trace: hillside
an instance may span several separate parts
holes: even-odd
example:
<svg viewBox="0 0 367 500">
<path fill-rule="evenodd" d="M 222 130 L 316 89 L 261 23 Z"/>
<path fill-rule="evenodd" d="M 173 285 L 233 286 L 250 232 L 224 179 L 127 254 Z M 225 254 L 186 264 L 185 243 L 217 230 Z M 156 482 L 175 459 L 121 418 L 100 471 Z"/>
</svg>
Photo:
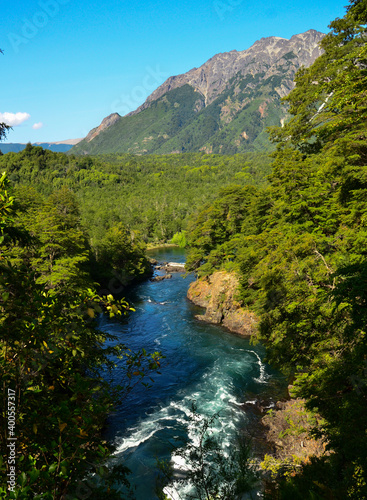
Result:
<svg viewBox="0 0 367 500">
<path fill-rule="evenodd" d="M 271 148 L 265 129 L 269 126 L 282 125 L 288 113 L 280 101 L 293 89 L 295 72 L 302 66 L 308 67 L 322 53 L 318 46 L 324 35 L 314 30 L 293 36 L 290 40 L 277 37 L 267 37 L 256 42 L 247 50 L 217 54 L 199 68 L 195 68 L 182 75 L 171 77 L 148 97 L 145 103 L 135 111 L 123 117 L 115 113 L 104 119 L 100 126 L 89 133 L 87 137 L 70 151 L 75 154 L 127 153 L 142 154 L 165 154 L 183 152 L 197 152 L 234 154 L 249 151 L 265 151 Z"/>
<path fill-rule="evenodd" d="M 55 152 L 61 152 L 65 153 L 71 149 L 74 145 L 78 143 L 81 139 L 71 139 L 66 141 L 52 142 L 42 143 L 40 142 L 31 144 L 34 146 L 40 146 L 45 149 Z M 0 146 L 0 151 L 4 154 L 11 152 L 18 152 L 22 151 L 26 148 L 26 144 L 22 143 L 2 143 Z"/>
</svg>

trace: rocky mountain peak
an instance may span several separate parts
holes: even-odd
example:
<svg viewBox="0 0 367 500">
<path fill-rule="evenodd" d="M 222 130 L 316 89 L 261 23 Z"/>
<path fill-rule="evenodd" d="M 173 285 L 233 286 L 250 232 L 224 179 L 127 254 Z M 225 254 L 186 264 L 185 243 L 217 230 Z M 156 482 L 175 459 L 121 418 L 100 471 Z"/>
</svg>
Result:
<svg viewBox="0 0 367 500">
<path fill-rule="evenodd" d="M 182 86 L 188 84 L 204 96 L 206 105 L 210 104 L 216 97 L 222 93 L 230 79 L 240 72 L 244 76 L 264 72 L 274 74 L 277 64 L 282 57 L 288 54 L 288 59 L 293 58 L 296 71 L 301 65 L 308 66 L 322 53 L 319 44 L 325 34 L 312 29 L 294 36 L 289 39 L 273 36 L 262 38 L 254 43 L 250 48 L 242 51 L 233 50 L 229 52 L 219 53 L 211 58 L 198 68 L 194 68 L 185 74 L 170 77 L 148 97 L 144 104 L 129 115 L 134 115 L 147 108 L 151 102 L 159 98 L 169 91 Z"/>
<path fill-rule="evenodd" d="M 320 42 L 325 34 L 312 30 L 293 36 L 289 39 L 273 36 L 260 39 L 245 51 L 234 50 L 216 54 L 202 65 L 183 74 L 170 77 L 148 97 L 145 103 L 136 110 L 123 117 L 114 113 L 105 118 L 99 127 L 92 130 L 84 141 L 74 147 L 73 152 L 96 154 L 114 152 L 126 152 L 134 154 L 168 154 L 180 152 L 195 152 L 231 154 L 247 151 L 270 150 L 272 146 L 268 137 L 267 128 L 271 126 L 282 126 L 287 118 L 287 109 L 280 100 L 294 88 L 294 78 L 298 69 L 303 66 L 308 67 L 321 55 Z"/>
</svg>

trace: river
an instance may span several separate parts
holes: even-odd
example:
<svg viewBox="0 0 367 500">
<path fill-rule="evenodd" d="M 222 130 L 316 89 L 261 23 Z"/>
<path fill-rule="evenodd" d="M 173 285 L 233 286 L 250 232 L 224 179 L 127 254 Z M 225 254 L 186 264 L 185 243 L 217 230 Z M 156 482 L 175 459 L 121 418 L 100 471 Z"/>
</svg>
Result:
<svg viewBox="0 0 367 500">
<path fill-rule="evenodd" d="M 162 365 L 161 375 L 155 375 L 151 389 L 140 386 L 135 387 L 123 404 L 109 419 L 107 437 L 117 445 L 115 459 L 124 463 L 132 472 L 130 479 L 136 489 L 135 494 L 137 500 L 155 500 L 156 458 L 173 460 L 177 469 L 186 467 L 181 458 L 172 456 L 172 446 L 195 440 L 195 428 L 192 418 L 192 402 L 196 402 L 198 415 L 210 416 L 219 411 L 219 416 L 215 423 L 215 430 L 224 450 L 232 445 L 239 430 L 250 424 L 250 420 L 242 406 L 249 398 L 253 400 L 264 391 L 264 387 L 276 376 L 263 362 L 264 348 L 251 345 L 248 339 L 233 334 L 218 326 L 199 322 L 194 315 L 203 311 L 187 300 L 186 295 L 189 284 L 195 279 L 193 275 L 183 278 L 180 274 L 174 273 L 172 279 L 156 282 L 146 281 L 132 288 L 127 298 L 136 311 L 132 313 L 127 324 L 123 325 L 103 319 L 101 328 L 118 336 L 120 340 L 134 350 L 144 347 L 148 352 L 161 351 L 166 357 Z M 184 262 L 184 251 L 173 246 L 150 252 L 150 256 L 162 261 Z M 179 497 L 185 499 L 186 491 L 181 488 Z M 171 498 L 178 498 L 171 486 Z M 116 369 L 116 380 L 121 375 Z"/>
</svg>

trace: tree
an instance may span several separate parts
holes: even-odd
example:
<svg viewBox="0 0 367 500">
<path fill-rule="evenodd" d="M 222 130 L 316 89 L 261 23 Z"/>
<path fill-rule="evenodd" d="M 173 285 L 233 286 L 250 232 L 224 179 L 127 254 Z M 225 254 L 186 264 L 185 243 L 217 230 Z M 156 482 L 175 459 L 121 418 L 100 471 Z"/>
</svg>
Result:
<svg viewBox="0 0 367 500">
<path fill-rule="evenodd" d="M 24 232 L 28 232 L 33 244 L 25 246 L 16 243 L 10 248 L 8 257 L 14 264 L 26 262 L 34 272 L 37 283 L 43 283 L 50 289 L 67 286 L 74 289 L 78 289 L 91 282 L 88 273 L 89 247 L 87 241 L 87 236 L 80 223 L 80 213 L 75 197 L 70 190 L 64 188 L 55 192 L 45 200 L 37 193 L 29 189 L 22 189 L 22 209 L 18 211 L 17 226 Z"/>
<path fill-rule="evenodd" d="M 1 123 L 0 124 L 0 141 L 4 140 L 6 138 L 7 132 L 10 128 L 11 129 L 13 128 L 3 122 Z"/>
</svg>

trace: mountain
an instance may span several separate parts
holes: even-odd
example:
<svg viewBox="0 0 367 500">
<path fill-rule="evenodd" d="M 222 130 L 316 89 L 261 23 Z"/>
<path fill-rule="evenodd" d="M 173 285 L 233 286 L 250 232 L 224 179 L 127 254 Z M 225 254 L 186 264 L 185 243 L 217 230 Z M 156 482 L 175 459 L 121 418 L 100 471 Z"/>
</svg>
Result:
<svg viewBox="0 0 367 500">
<path fill-rule="evenodd" d="M 222 153 L 231 154 L 248 151 L 266 150 L 271 148 L 265 128 L 272 125 L 281 125 L 287 116 L 286 108 L 279 101 L 293 89 L 295 72 L 302 66 L 310 66 L 321 53 L 319 43 L 325 34 L 312 30 L 292 36 L 289 40 L 277 37 L 269 37 L 258 40 L 247 50 L 216 54 L 199 68 L 195 68 L 184 74 L 170 77 L 148 97 L 144 104 L 134 111 L 123 117 L 115 113 L 104 119 L 100 126 L 92 130 L 85 139 L 72 148 L 71 154 L 93 154 L 122 152 L 140 154 L 155 153 L 160 154 L 203 151 L 209 153 Z"/>
<path fill-rule="evenodd" d="M 79 143 L 83 139 L 71 139 L 63 141 L 43 143 L 39 142 L 31 144 L 34 146 L 40 146 L 44 149 L 48 149 L 54 152 L 66 152 L 70 150 L 74 146 Z M 21 143 L 0 143 L 0 151 L 4 154 L 11 152 L 18 152 L 24 150 L 27 144 Z"/>
</svg>

